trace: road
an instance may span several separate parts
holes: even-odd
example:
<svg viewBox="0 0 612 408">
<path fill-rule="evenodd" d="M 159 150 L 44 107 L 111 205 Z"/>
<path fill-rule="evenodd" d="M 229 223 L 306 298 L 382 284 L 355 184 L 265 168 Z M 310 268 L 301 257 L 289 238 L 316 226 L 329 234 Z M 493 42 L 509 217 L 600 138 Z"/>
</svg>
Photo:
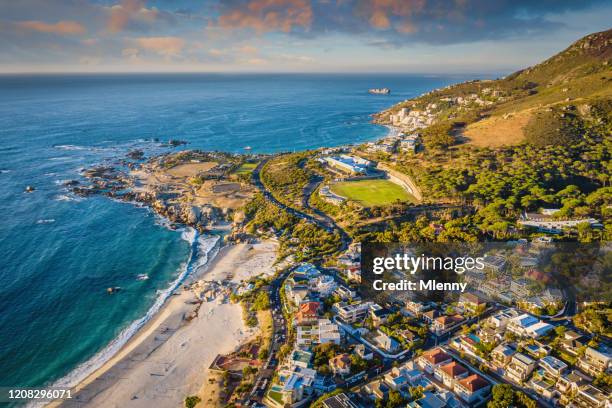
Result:
<svg viewBox="0 0 612 408">
<path fill-rule="evenodd" d="M 272 312 L 272 339 L 268 357 L 261 370 L 259 370 L 256 377 L 253 382 L 253 387 L 251 391 L 243 401 L 245 405 L 259 404 L 262 400 L 273 373 L 279 362 L 277 358 L 277 353 L 279 348 L 286 340 L 288 335 L 287 328 L 287 323 L 282 312 L 282 305 L 280 297 L 280 289 L 289 272 L 287 269 L 273 279 L 269 287 L 271 314 Z"/>
<path fill-rule="evenodd" d="M 267 200 L 276 206 L 299 218 L 316 225 L 330 233 L 338 233 L 341 238 L 342 245 L 340 251 L 346 250 L 352 241 L 348 234 L 340 227 L 336 224 L 334 220 L 321 211 L 310 206 L 308 202 L 308 198 L 310 194 L 306 195 L 308 191 L 313 191 L 317 187 L 321 180 L 317 178 L 312 180 L 306 187 L 304 192 L 305 196 L 303 202 L 308 209 L 317 215 L 314 216 L 284 204 L 277 200 L 273 195 L 265 186 L 261 178 L 261 170 L 269 159 L 263 159 L 253 171 L 251 177 L 252 184 L 256 186 Z"/>
</svg>

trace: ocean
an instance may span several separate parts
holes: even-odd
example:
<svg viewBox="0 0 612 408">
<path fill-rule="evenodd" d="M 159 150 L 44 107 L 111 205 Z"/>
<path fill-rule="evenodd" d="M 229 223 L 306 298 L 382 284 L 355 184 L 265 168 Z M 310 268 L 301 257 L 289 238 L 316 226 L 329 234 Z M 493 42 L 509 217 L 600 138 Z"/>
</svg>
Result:
<svg viewBox="0 0 612 408">
<path fill-rule="evenodd" d="M 193 230 L 171 230 L 146 208 L 98 197 L 83 199 L 71 195 L 62 183 L 77 178 L 83 168 L 125 155 L 131 149 L 140 148 L 150 155 L 170 151 L 159 142 L 177 138 L 190 142 L 185 148 L 245 152 L 244 147 L 251 146 L 251 152 L 293 151 L 367 141 L 384 136 L 388 129 L 369 123 L 370 115 L 393 104 L 436 88 L 471 78 L 457 76 L 359 75 L 209 75 L 98 75 L 0 76 L 0 214 L 0 386 L 72 385 L 107 360 L 129 337 L 157 311 L 169 294 L 193 269 L 207 261 L 218 237 L 198 236 Z M 391 95 L 368 95 L 367 88 L 390 87 Z M 121 287 L 119 293 L 107 294 L 108 287 Z M 31 194 L 23 191 L 29 184 L 36 189 Z"/>
</svg>

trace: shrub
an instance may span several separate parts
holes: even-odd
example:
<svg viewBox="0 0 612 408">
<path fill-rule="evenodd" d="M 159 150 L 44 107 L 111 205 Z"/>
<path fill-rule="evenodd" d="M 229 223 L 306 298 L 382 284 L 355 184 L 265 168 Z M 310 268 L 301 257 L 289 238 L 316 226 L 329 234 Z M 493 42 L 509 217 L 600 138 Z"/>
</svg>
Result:
<svg viewBox="0 0 612 408">
<path fill-rule="evenodd" d="M 201 402 L 201 398 L 199 396 L 193 395 L 185 398 L 184 404 L 186 408 L 194 408 L 197 404 Z"/>
</svg>

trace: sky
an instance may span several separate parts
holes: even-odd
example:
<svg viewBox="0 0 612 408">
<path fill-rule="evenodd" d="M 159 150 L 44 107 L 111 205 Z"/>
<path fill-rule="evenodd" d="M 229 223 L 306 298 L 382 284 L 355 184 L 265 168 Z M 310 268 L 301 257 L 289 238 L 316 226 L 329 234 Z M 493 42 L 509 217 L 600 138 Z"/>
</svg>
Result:
<svg viewBox="0 0 612 408">
<path fill-rule="evenodd" d="M 612 18 L 612 2 L 597 0 L 235 0 L 0 0 L 0 73 L 54 72 L 331 72 L 344 73 L 371 72 L 440 74 L 445 73 L 507 73 L 540 62 L 586 34 L 609 29 Z"/>
</svg>

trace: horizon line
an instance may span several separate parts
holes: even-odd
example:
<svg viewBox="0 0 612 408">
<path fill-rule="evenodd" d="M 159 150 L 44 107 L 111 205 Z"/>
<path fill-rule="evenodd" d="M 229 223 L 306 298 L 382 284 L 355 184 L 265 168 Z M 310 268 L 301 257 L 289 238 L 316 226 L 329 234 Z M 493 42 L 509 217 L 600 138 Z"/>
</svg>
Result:
<svg viewBox="0 0 612 408">
<path fill-rule="evenodd" d="M 481 75 L 492 76 L 496 75 L 500 77 L 508 75 L 516 70 L 504 73 L 499 71 L 439 72 L 408 71 L 406 72 L 384 71 L 375 72 L 371 71 L 226 71 L 228 72 L 220 71 L 0 71 L 0 76 L 34 76 L 38 75 L 42 76 L 61 75 L 161 75 L 201 74 L 212 75 L 367 75 L 409 75 L 432 76 L 462 76 Z"/>
</svg>

